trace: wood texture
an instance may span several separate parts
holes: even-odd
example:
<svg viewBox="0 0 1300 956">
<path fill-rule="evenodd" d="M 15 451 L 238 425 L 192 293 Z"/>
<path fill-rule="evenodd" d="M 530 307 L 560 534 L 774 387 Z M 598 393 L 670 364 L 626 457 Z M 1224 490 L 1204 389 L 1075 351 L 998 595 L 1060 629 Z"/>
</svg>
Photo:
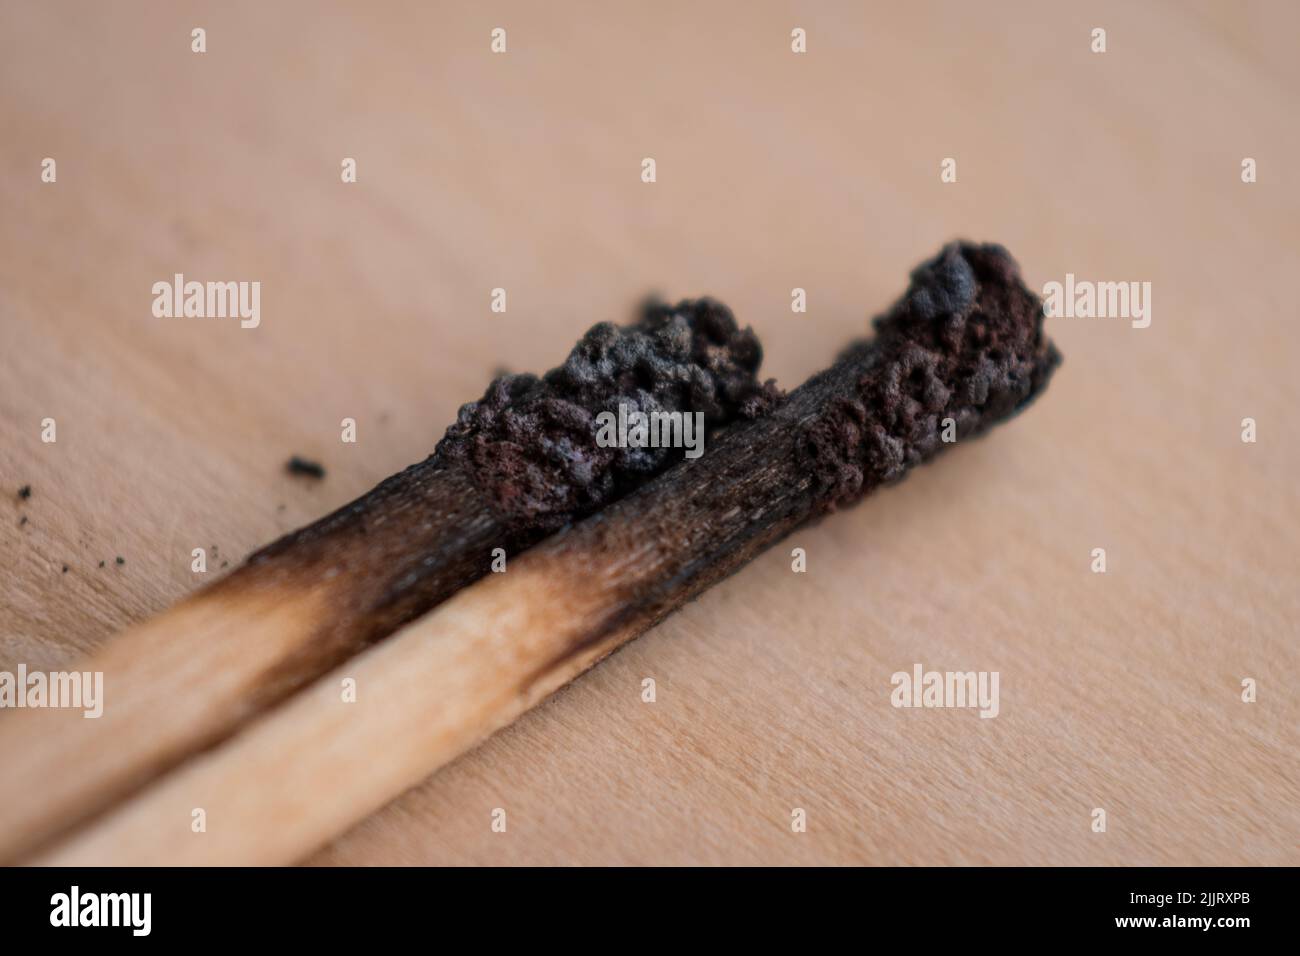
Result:
<svg viewBox="0 0 1300 956">
<path fill-rule="evenodd" d="M 460 403 L 477 395 L 497 365 L 532 369 L 598 317 L 624 319 L 644 292 L 717 295 L 764 338 L 768 373 L 790 385 L 820 366 L 897 292 L 903 271 L 956 234 L 1006 243 L 1033 284 L 1076 276 L 1153 282 L 1152 327 L 1091 318 L 1049 322 L 1067 362 L 1034 412 L 789 543 L 808 551 L 806 575 L 775 550 L 312 858 L 315 863 L 477 862 L 1300 863 L 1296 620 L 1300 615 L 1295 252 L 1298 235 L 1295 8 L 1288 4 L 917 5 L 875 12 L 860 4 L 398 6 L 386 11 L 295 5 L 33 5 L 0 4 L 0 481 L 34 489 L 0 527 L 0 669 L 58 667 L 197 588 L 189 549 L 215 544 L 232 559 L 347 500 L 428 452 Z M 262 281 L 263 324 L 152 319 L 150 285 L 179 271 L 197 278 Z M 912 666 L 1001 671 L 1001 715 L 891 708 L 889 675 Z M 280 470 L 293 451 L 324 460 L 331 473 L 320 486 L 300 485 Z M 487 33 L 506 26 L 510 53 L 491 56 Z M 358 419 L 359 444 L 337 442 L 342 417 Z M 358 158 L 359 183 L 338 182 L 342 157 Z M 792 27 L 808 29 L 809 54 L 789 53 Z M 209 53 L 189 53 L 191 27 L 207 28 Z M 488 311 L 491 288 L 508 288 L 508 313 Z M 1108 29 L 1108 53 L 1088 52 L 1092 27 Z M 808 289 L 809 313 L 790 313 L 792 287 Z M 939 183 L 940 160 L 958 159 L 958 183 Z M 639 182 L 642 157 L 657 158 L 658 183 Z M 39 182 L 44 156 L 58 159 L 58 183 Z M 1107 548 L 1108 573 L 1090 573 L 1092 548 Z M 1259 182 L 1240 182 L 1244 156 L 1258 159 Z M 807 809 L 808 833 L 791 833 L 791 808 Z M 1090 832 L 1092 808 L 1108 810 L 1108 833 Z M 1258 421 L 1259 442 L 1240 442 L 1242 418 Z M 1244 677 L 1259 681 L 1258 703 L 1240 702 Z M 58 420 L 58 443 L 39 441 L 45 416 Z M 656 678 L 657 702 L 641 703 L 642 678 Z M 507 833 L 490 830 L 495 807 L 508 811 Z M 324 787 L 368 768 L 343 765 Z"/>
</svg>

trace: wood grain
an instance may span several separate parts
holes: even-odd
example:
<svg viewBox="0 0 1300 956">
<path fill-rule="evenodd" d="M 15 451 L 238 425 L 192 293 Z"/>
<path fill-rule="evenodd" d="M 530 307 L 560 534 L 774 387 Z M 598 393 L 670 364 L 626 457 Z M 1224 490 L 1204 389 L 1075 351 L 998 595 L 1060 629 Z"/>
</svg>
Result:
<svg viewBox="0 0 1300 956">
<path fill-rule="evenodd" d="M 808 573 L 792 575 L 788 553 L 771 552 L 314 857 L 314 863 L 1300 863 L 1296 618 L 1300 615 L 1295 253 L 1298 236 L 1296 8 L 1288 4 L 913 5 L 887 10 L 852 4 L 396 6 L 382 10 L 300 4 L 36 6 L 1 0 L 0 42 L 0 482 L 34 489 L 0 525 L 0 669 L 59 667 L 199 587 L 189 550 L 214 544 L 233 561 L 426 455 L 460 403 L 477 395 L 497 365 L 533 369 L 597 318 L 624 319 L 645 292 L 717 295 L 764 338 L 768 373 L 791 385 L 818 368 L 896 293 L 903 270 L 958 234 L 1015 249 L 1031 285 L 1076 276 L 1153 282 L 1152 327 L 1088 318 L 1048 323 L 1067 361 L 1035 412 L 790 543 L 808 550 Z M 174 274 L 263 282 L 263 324 L 152 319 L 149 287 Z M 1001 671 L 1001 715 L 892 709 L 889 676 L 919 661 L 931 668 Z M 324 460 L 330 476 L 316 487 L 280 471 L 293 452 Z M 507 26 L 510 53 L 492 57 L 487 32 Z M 809 30 L 809 54 L 788 52 L 794 25 Z M 342 157 L 358 158 L 359 183 L 338 182 Z M 341 418 L 357 418 L 358 445 L 338 442 Z M 191 27 L 207 28 L 209 53 L 189 53 Z M 1088 52 L 1092 27 L 1108 29 L 1108 53 Z M 488 311 L 491 288 L 508 288 L 507 314 Z M 808 314 L 789 312 L 794 286 L 808 289 Z M 958 159 L 958 183 L 940 184 L 939 162 Z M 639 182 L 642 157 L 657 158 L 658 183 Z M 1259 182 L 1240 182 L 1242 157 L 1258 159 Z M 39 182 L 44 156 L 58 159 L 58 183 Z M 1107 548 L 1108 573 L 1089 572 L 1092 548 Z M 1090 832 L 1092 808 L 1108 809 L 1108 833 Z M 808 833 L 791 833 L 791 808 L 808 810 Z M 58 420 L 58 443 L 39 441 L 45 416 Z M 1258 443 L 1240 442 L 1242 418 L 1258 421 Z M 657 703 L 641 703 L 642 678 L 657 679 Z M 1259 682 L 1257 703 L 1240 702 L 1244 677 Z M 493 808 L 507 809 L 508 832 L 491 832 Z"/>
</svg>

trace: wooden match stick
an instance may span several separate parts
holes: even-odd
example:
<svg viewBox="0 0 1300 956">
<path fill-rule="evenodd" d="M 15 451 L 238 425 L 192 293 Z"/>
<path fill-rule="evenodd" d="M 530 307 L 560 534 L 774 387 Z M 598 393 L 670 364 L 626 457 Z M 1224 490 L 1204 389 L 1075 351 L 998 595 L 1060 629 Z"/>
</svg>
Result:
<svg viewBox="0 0 1300 956">
<path fill-rule="evenodd" d="M 579 341 L 564 364 L 543 376 L 509 375 L 494 380 L 481 400 L 465 406 L 431 457 L 386 480 L 349 505 L 253 554 L 239 569 L 164 614 L 117 637 L 75 670 L 104 673 L 104 716 L 88 720 L 71 711 L 27 709 L 0 716 L 0 862 L 27 851 L 120 798 L 197 750 L 213 746 L 262 711 L 488 572 L 494 559 L 508 556 L 624 494 L 681 457 L 680 449 L 601 447 L 594 418 L 623 406 L 644 411 L 699 413 L 709 428 L 764 410 L 776 392 L 755 379 L 762 351 L 751 329 L 740 330 L 727 308 L 706 298 L 672 307 L 652 303 L 637 323 L 624 328 L 601 322 Z"/>
<path fill-rule="evenodd" d="M 952 245 L 913 272 L 910 290 L 878 323 L 875 341 L 849 349 L 835 366 L 810 380 L 767 416 L 729 429 L 704 458 L 672 468 L 641 489 L 512 561 L 506 575 L 491 575 L 252 724 L 221 747 L 200 756 L 34 862 L 52 864 L 279 864 L 300 859 L 520 714 L 605 655 L 736 569 L 801 524 L 895 480 L 945 447 L 946 428 L 966 439 L 1017 413 L 1042 392 L 1061 358 L 1042 332 L 1042 303 L 1021 283 L 1014 261 L 998 246 Z M 344 676 L 356 680 L 357 702 L 343 703 L 339 687 Z M 191 829 L 196 808 L 206 813 L 206 833 Z"/>
</svg>

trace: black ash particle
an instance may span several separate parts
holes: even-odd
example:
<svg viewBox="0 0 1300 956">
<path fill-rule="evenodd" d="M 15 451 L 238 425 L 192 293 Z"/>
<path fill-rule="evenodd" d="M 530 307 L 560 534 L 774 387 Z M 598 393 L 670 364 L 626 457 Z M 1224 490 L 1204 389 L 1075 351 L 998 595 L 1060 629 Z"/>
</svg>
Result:
<svg viewBox="0 0 1300 956">
<path fill-rule="evenodd" d="M 115 559 L 115 563 L 120 566 L 125 564 L 125 559 L 118 555 Z"/>
<path fill-rule="evenodd" d="M 32 490 L 30 484 L 26 484 L 18 490 L 18 497 L 21 499 L 26 500 L 31 497 Z"/>
<path fill-rule="evenodd" d="M 318 480 L 325 476 L 326 470 L 320 463 L 294 455 L 289 460 L 286 464 L 286 469 L 289 473 Z"/>
</svg>

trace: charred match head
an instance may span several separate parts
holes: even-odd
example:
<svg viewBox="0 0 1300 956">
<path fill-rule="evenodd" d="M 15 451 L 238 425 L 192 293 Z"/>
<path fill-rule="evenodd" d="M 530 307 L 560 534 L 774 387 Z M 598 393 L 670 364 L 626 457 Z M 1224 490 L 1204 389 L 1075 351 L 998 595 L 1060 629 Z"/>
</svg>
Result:
<svg viewBox="0 0 1300 956">
<path fill-rule="evenodd" d="M 802 450 L 815 478 L 823 510 L 847 504 L 883 484 L 898 480 L 909 470 L 943 448 L 945 427 L 954 439 L 974 435 L 1023 408 L 1042 391 L 1062 357 L 1044 333 L 1042 301 L 1023 284 L 1016 262 L 1002 246 L 955 242 L 913 270 L 909 289 L 889 311 L 875 320 L 876 338 L 849 348 L 840 361 L 859 365 L 863 370 L 808 428 Z"/>
<path fill-rule="evenodd" d="M 549 532 L 593 512 L 681 458 L 666 447 L 601 447 L 597 440 L 597 415 L 623 408 L 648 414 L 658 412 L 701 413 L 709 427 L 762 414 L 778 394 L 772 385 L 761 385 L 756 376 L 763 352 L 752 330 L 739 328 L 729 308 L 706 297 L 672 306 L 650 303 L 639 322 L 625 328 L 602 322 L 586 332 L 562 365 L 543 375 L 506 375 L 493 381 L 481 400 L 465 405 L 437 448 L 437 456 L 466 466 L 505 524 L 522 530 Z"/>
</svg>

